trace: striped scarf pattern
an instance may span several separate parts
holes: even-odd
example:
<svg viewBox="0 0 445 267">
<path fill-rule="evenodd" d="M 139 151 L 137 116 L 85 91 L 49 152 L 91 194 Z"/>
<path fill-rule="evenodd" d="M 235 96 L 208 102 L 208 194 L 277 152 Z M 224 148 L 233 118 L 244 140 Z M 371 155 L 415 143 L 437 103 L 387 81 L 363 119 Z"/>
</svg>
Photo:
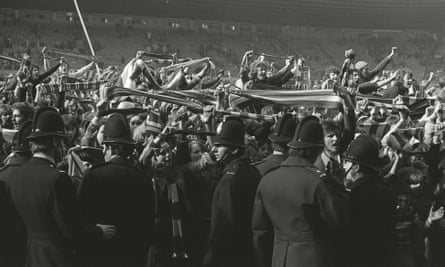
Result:
<svg viewBox="0 0 445 267">
<path fill-rule="evenodd" d="M 55 94 L 60 92 L 75 91 L 100 90 L 99 89 L 102 82 L 77 82 L 73 83 L 70 83 L 62 84 L 62 90 L 60 90 L 60 85 L 58 84 L 42 84 L 38 85 L 41 94 L 45 95 L 50 94 Z"/>
</svg>

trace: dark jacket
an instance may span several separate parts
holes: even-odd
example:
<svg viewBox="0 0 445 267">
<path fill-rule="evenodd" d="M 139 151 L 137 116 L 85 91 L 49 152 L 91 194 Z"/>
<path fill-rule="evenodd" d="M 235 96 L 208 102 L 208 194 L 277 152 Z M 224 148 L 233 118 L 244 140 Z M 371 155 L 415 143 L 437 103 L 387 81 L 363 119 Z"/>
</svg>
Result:
<svg viewBox="0 0 445 267">
<path fill-rule="evenodd" d="M 26 227 L 28 236 L 27 266 L 78 266 L 79 262 L 74 250 L 86 243 L 103 238 L 99 227 L 88 227 L 81 223 L 80 215 L 74 187 L 70 178 L 66 173 L 60 171 L 47 159 L 32 157 L 28 162 L 12 170 L 10 175 L 14 178 L 9 181 L 9 186 L 13 203 Z"/>
<path fill-rule="evenodd" d="M 373 69 L 366 72 L 361 72 L 360 77 L 361 75 L 362 82 L 368 82 L 375 78 L 379 73 L 381 73 L 392 60 L 392 57 L 387 56 L 378 63 Z"/>
<path fill-rule="evenodd" d="M 240 74 L 241 79 L 244 84 L 248 83 L 248 89 L 269 89 L 274 86 L 279 87 L 289 81 L 293 76 L 292 70 L 293 64 L 286 64 L 283 68 L 279 70 L 271 76 L 263 80 L 258 80 L 254 77 L 249 77 L 249 69 L 245 68 L 241 69 Z"/>
<path fill-rule="evenodd" d="M 262 176 L 263 176 L 271 170 L 276 168 L 286 159 L 286 155 L 279 155 L 271 154 L 262 160 L 258 162 L 252 164 L 253 166 L 257 168 L 261 175 Z"/>
<path fill-rule="evenodd" d="M 381 267 L 392 266 L 392 257 L 395 245 L 395 232 L 396 196 L 390 189 L 379 181 L 378 177 L 374 177 L 369 175 L 356 181 L 353 186 L 350 194 L 351 214 L 348 237 L 349 235 L 350 266 L 370 266 Z"/>
<path fill-rule="evenodd" d="M 254 259 L 252 243 L 251 223 L 253 204 L 256 190 L 261 177 L 259 173 L 254 167 L 250 166 L 247 157 L 242 157 L 231 161 L 224 169 L 222 177 L 215 191 L 212 204 L 211 227 L 209 237 L 209 241 L 204 261 L 204 266 L 228 266 L 233 267 L 240 266 L 245 267 L 254 266 Z"/>
<path fill-rule="evenodd" d="M 55 72 L 56 72 L 60 65 L 60 63 L 52 67 L 47 71 L 44 73 L 40 74 L 37 78 L 29 77 L 24 83 L 25 85 L 29 85 L 30 87 L 32 99 L 34 99 L 34 98 L 36 94 L 36 86 L 41 83 Z M 17 102 L 22 102 L 26 101 L 26 96 L 27 88 L 19 88 L 16 97 Z"/>
<path fill-rule="evenodd" d="M 347 207 L 345 200 L 335 197 L 331 191 L 327 178 L 306 159 L 291 156 L 277 169 L 273 170 L 264 176 L 259 184 L 255 200 L 252 224 L 254 245 L 259 267 L 271 266 L 275 267 L 298 266 L 312 267 L 329 266 L 331 262 L 326 244 L 327 231 L 331 227 L 338 227 L 345 224 L 347 217 Z"/>
<path fill-rule="evenodd" d="M 16 266 L 23 265 L 26 252 L 26 230 L 12 202 L 8 186 L 9 182 L 12 178 L 11 172 L 29 160 L 29 157 L 12 157 L 8 164 L 0 170 L 0 218 L 2 218 L 0 221 L 0 266 Z"/>
<path fill-rule="evenodd" d="M 102 241 L 89 248 L 93 250 L 86 252 L 89 262 L 93 261 L 100 266 L 132 266 L 145 260 L 149 246 L 152 242 L 154 223 L 154 195 L 152 183 L 144 174 L 132 166 L 130 162 L 120 157 L 116 157 L 105 163 L 97 165 L 86 171 L 78 190 L 78 197 L 82 214 L 87 222 L 93 224 L 116 225 L 116 235 L 112 240 Z"/>
</svg>

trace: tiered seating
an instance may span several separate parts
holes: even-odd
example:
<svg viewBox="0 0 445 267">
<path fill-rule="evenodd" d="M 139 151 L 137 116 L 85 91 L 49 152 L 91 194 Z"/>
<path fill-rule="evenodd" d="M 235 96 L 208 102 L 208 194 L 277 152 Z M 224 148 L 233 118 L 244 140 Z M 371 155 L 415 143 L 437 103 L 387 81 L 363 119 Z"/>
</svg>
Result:
<svg viewBox="0 0 445 267">
<path fill-rule="evenodd" d="M 399 46 L 400 56 L 390 67 L 394 69 L 404 67 L 411 69 L 419 79 L 423 78 L 427 67 L 422 62 L 433 54 L 445 52 L 445 45 L 441 44 L 434 46 L 437 51 L 430 51 L 432 46 L 424 37 L 425 33 L 388 32 L 354 31 L 350 30 L 298 29 L 283 33 L 279 32 L 240 35 L 188 30 L 181 30 L 161 31 L 148 25 L 146 29 L 119 29 L 114 26 L 89 26 L 89 31 L 97 50 L 98 59 L 106 65 L 120 65 L 134 56 L 137 50 L 146 50 L 148 46 L 152 48 L 158 47 L 157 51 L 152 52 L 162 53 L 162 46 L 167 47 L 167 53 L 179 52 L 179 56 L 196 58 L 210 56 L 219 68 L 224 68 L 229 71 L 233 77 L 238 75 L 240 59 L 245 51 L 252 49 L 261 52 L 283 56 L 290 55 L 303 55 L 312 71 L 312 79 L 321 79 L 326 68 L 333 65 L 340 66 L 344 58 L 344 51 L 353 47 L 357 54 L 356 60 L 365 60 L 372 66 L 379 62 L 390 50 L 392 46 Z M 41 24 L 36 26 L 29 23 L 14 23 L 2 27 L 0 31 L 1 36 L 10 37 L 14 45 L 14 49 L 3 49 L 3 54 L 17 56 L 25 51 L 31 43 L 31 52 L 35 58 L 34 62 L 41 62 L 40 51 L 43 45 L 50 47 L 60 46 L 72 52 L 90 54 L 79 25 L 72 24 Z M 69 59 L 72 67 L 78 67 L 86 63 L 81 61 Z M 151 39 L 147 40 L 147 32 L 151 32 Z M 283 60 L 277 60 L 279 66 L 283 64 Z"/>
</svg>

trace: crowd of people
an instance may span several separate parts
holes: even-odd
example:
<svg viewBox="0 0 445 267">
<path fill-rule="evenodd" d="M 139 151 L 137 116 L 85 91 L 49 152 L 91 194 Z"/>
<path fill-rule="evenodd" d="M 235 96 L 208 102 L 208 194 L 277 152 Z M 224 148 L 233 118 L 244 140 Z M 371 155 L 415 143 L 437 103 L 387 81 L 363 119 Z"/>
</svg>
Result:
<svg viewBox="0 0 445 267">
<path fill-rule="evenodd" d="M 72 69 L 60 51 L 42 50 L 44 71 L 27 53 L 23 56 L 18 70 L 1 81 L 0 128 L 2 136 L 0 154 L 3 167 L 0 171 L 0 266 L 358 266 L 440 267 L 445 265 L 445 232 L 444 127 L 445 77 L 436 77 L 432 72 L 427 80 L 417 82 L 409 69 L 388 70 L 389 63 L 397 60 L 398 49 L 394 47 L 374 68 L 364 61 L 358 61 L 355 50 L 345 50 L 343 65 L 327 68 L 327 78 L 318 90 L 303 90 L 304 55 L 281 57 L 248 50 L 241 59 L 240 78 L 235 85 L 224 77 L 224 66 L 218 66 L 209 58 L 181 58 L 174 54 L 140 51 L 122 68 L 97 66 L 96 58 L 80 69 Z M 282 90 L 292 78 L 298 90 Z M 77 55 L 65 52 L 65 57 Z"/>
</svg>

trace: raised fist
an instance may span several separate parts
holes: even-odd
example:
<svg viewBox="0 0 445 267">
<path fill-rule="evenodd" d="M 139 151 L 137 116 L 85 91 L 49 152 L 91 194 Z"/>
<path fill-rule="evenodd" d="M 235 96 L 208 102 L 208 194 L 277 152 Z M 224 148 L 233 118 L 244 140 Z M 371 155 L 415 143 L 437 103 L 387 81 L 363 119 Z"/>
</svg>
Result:
<svg viewBox="0 0 445 267">
<path fill-rule="evenodd" d="M 348 50 L 346 50 L 345 53 L 345 58 L 354 58 L 356 54 L 354 50 L 350 49 Z"/>
</svg>

